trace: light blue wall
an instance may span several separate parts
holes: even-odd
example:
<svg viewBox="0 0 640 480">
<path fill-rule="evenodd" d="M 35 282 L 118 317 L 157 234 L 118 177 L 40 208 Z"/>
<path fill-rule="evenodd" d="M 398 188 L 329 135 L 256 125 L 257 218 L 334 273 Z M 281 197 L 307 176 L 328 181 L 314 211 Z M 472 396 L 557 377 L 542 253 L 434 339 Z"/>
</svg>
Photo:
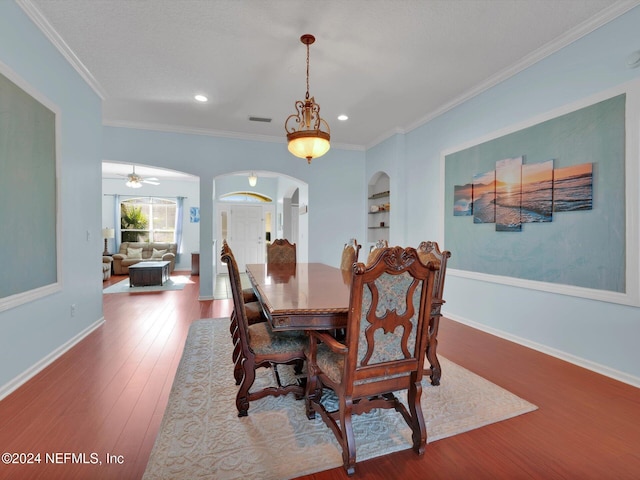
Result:
<svg viewBox="0 0 640 480">
<path fill-rule="evenodd" d="M 365 152 L 332 148 L 327 155 L 308 164 L 289 155 L 284 144 L 101 126 L 100 101 L 14 2 L 0 2 L 0 60 L 61 108 L 62 115 L 61 184 L 63 227 L 63 292 L 0 313 L 0 394 L 72 338 L 101 319 L 102 289 L 99 254 L 104 246 L 101 237 L 101 159 L 144 164 L 180 170 L 200 177 L 199 202 L 201 207 L 200 246 L 212 240 L 214 178 L 238 170 L 269 170 L 296 178 L 308 184 L 308 222 L 309 260 L 337 265 L 342 246 L 349 237 L 366 238 L 366 184 L 377 171 L 386 171 L 391 177 L 391 243 L 414 245 L 425 239 L 442 238 L 441 152 L 640 76 L 640 69 L 630 70 L 623 65 L 626 55 L 639 48 L 640 7 L 634 10 L 504 82 L 407 134 L 398 134 Z M 613 304 L 448 276 L 445 312 L 452 317 L 504 335 L 636 383 L 640 377 L 636 343 L 640 335 L 640 309 Z M 201 248 L 201 264 L 213 264 L 214 251 Z M 201 273 L 201 283 L 211 282 L 212 271 Z M 77 304 L 77 314 L 71 319 L 70 304 Z"/>
<path fill-rule="evenodd" d="M 200 225 L 201 297 L 206 297 L 210 294 L 213 272 L 206 265 L 213 265 L 214 255 L 218 254 L 201 246 L 211 244 L 215 228 L 210 220 L 214 214 L 212 198 L 214 194 L 213 183 L 216 177 L 239 171 L 269 171 L 292 177 L 308 184 L 308 198 L 309 214 L 300 216 L 301 228 L 308 221 L 308 261 L 339 265 L 341 251 L 344 244 L 350 237 L 365 238 L 365 205 L 366 199 L 365 164 L 365 152 L 333 148 L 323 157 L 313 160 L 311 165 L 292 156 L 287 150 L 285 142 L 267 142 L 240 140 L 208 136 L 113 127 L 105 127 L 103 157 L 111 161 L 132 162 L 178 170 L 200 177 L 200 195 L 201 221 Z M 303 203 L 307 203 L 304 195 L 299 199 Z"/>
<path fill-rule="evenodd" d="M 404 156 L 404 178 L 392 184 L 392 190 L 400 184 L 404 187 L 392 210 L 399 203 L 406 212 L 407 226 L 403 241 L 413 246 L 426 239 L 442 240 L 442 214 L 441 153 L 497 131 L 590 96 L 639 77 L 640 68 L 628 69 L 625 64 L 626 56 L 640 48 L 640 6 L 498 85 L 406 134 L 403 144 L 392 138 L 367 152 L 367 178 L 378 170 L 393 171 L 396 158 Z M 444 310 L 448 316 L 570 360 L 640 386 L 640 365 L 637 342 L 640 337 L 640 309 L 621 305 L 502 285 L 448 275 L 445 293 L 446 303 Z M 638 206 L 636 201 L 631 217 L 638 221 Z M 553 245 L 548 246 L 549 255 L 553 255 Z"/>
<path fill-rule="evenodd" d="M 83 331 L 102 319 L 102 300 L 101 253 L 103 245 L 100 233 L 100 207 L 101 172 L 100 155 L 102 136 L 100 99 L 96 95 L 13 1 L 0 1 L 0 61 L 59 108 L 61 120 L 59 172 L 62 224 L 62 291 L 0 313 L 0 398 L 18 385 L 49 360 L 49 356 Z M 3 270 L 2 281 L 6 281 L 11 272 Z M 76 304 L 75 317 L 71 316 L 71 304 Z"/>
</svg>

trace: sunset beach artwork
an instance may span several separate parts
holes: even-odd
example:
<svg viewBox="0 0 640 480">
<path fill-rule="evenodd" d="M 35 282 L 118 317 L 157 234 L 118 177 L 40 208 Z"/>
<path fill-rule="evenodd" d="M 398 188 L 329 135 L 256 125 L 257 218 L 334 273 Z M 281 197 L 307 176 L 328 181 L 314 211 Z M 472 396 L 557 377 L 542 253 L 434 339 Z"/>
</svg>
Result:
<svg viewBox="0 0 640 480">
<path fill-rule="evenodd" d="M 496 162 L 496 231 L 521 231 L 522 226 L 521 213 L 522 171 L 522 165 L 523 161 L 522 157 L 502 159 Z"/>
<path fill-rule="evenodd" d="M 593 163 L 587 163 L 554 169 L 554 159 L 525 165 L 523 156 L 497 160 L 495 170 L 473 175 L 471 184 L 454 185 L 454 216 L 473 216 L 473 222 L 477 224 L 495 223 L 495 230 L 502 232 L 521 232 L 523 223 L 539 223 L 552 221 L 554 212 L 566 212 L 592 209 L 593 197 Z"/>
<path fill-rule="evenodd" d="M 591 210 L 593 206 L 593 163 L 585 163 L 583 164 L 561 168 L 554 170 L 553 191 L 553 212 L 564 212 L 586 210 Z"/>
<path fill-rule="evenodd" d="M 492 171 L 474 175 L 473 180 L 473 209 L 474 223 L 495 223 L 495 204 L 496 182 L 496 173 L 493 169 Z"/>
<path fill-rule="evenodd" d="M 554 190 L 553 187 L 553 160 L 543 162 L 530 164 L 526 164 L 522 166 L 522 190 L 521 219 L 522 223 L 552 222 L 552 210 Z"/>
<path fill-rule="evenodd" d="M 473 203 L 472 184 L 468 184 L 464 185 L 454 186 L 454 197 L 453 216 L 468 216 L 472 215 L 473 207 L 472 209 Z"/>
</svg>

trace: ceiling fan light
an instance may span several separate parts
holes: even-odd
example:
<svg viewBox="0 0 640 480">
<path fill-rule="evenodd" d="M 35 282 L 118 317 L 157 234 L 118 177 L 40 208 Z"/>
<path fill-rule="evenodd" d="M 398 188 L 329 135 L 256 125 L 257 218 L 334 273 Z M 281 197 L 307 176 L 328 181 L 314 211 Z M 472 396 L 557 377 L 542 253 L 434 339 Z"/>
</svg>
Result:
<svg viewBox="0 0 640 480">
<path fill-rule="evenodd" d="M 129 179 L 126 183 L 125 185 L 130 188 L 140 188 L 142 187 L 142 183 L 136 179 Z"/>
</svg>

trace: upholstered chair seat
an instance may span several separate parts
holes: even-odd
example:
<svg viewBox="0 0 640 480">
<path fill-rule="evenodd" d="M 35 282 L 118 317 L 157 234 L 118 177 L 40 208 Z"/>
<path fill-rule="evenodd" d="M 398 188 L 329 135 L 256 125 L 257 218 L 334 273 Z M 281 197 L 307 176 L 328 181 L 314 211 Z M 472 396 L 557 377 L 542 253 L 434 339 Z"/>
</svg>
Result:
<svg viewBox="0 0 640 480">
<path fill-rule="evenodd" d="M 242 290 L 243 299 L 245 303 L 254 302 L 258 301 L 257 300 L 257 296 L 255 294 L 254 290 L 251 288 L 247 288 Z"/>
<path fill-rule="evenodd" d="M 261 305 L 258 301 L 254 301 L 245 303 L 245 307 L 247 318 L 249 325 L 252 325 L 256 323 L 265 322 L 266 318 L 263 313 Z"/>
<path fill-rule="evenodd" d="M 303 350 L 309 341 L 303 332 L 291 332 L 291 335 L 282 335 L 279 333 L 274 333 L 266 322 L 249 325 L 249 339 L 250 347 L 256 355 L 276 355 L 285 352 L 289 352 L 293 350 Z"/>
</svg>

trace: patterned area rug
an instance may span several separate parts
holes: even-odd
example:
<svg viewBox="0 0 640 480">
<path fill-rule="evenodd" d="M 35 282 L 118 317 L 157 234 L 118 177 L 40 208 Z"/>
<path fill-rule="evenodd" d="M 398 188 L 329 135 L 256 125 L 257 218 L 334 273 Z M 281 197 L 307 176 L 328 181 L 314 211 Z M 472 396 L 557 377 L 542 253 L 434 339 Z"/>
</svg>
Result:
<svg viewBox="0 0 640 480">
<path fill-rule="evenodd" d="M 277 398 L 269 397 L 251 403 L 248 417 L 238 418 L 235 403 L 236 387 L 234 382 L 228 319 L 208 319 L 195 322 L 190 329 L 181 361 L 176 374 L 163 420 L 143 480 L 217 479 L 224 480 L 254 478 L 264 480 L 289 479 L 342 465 L 341 451 L 334 436 L 318 416 L 312 422 L 306 418 L 304 402 L 295 400 L 292 395 Z M 434 441 L 535 410 L 537 407 L 440 356 L 442 371 L 441 386 L 433 387 L 425 379 L 422 399 L 429 443 Z M 358 461 L 411 448 L 411 432 L 399 414 L 392 410 L 375 410 L 370 413 L 353 417 Z M 273 381 L 272 371 L 264 369 L 259 377 L 260 386 Z"/>
<path fill-rule="evenodd" d="M 178 276 L 172 276 L 161 286 L 130 287 L 129 280 L 128 278 L 108 287 L 103 290 L 103 294 L 120 293 L 154 292 L 163 291 L 182 290 L 186 284 L 194 283 L 188 277 L 176 275 Z"/>
</svg>

